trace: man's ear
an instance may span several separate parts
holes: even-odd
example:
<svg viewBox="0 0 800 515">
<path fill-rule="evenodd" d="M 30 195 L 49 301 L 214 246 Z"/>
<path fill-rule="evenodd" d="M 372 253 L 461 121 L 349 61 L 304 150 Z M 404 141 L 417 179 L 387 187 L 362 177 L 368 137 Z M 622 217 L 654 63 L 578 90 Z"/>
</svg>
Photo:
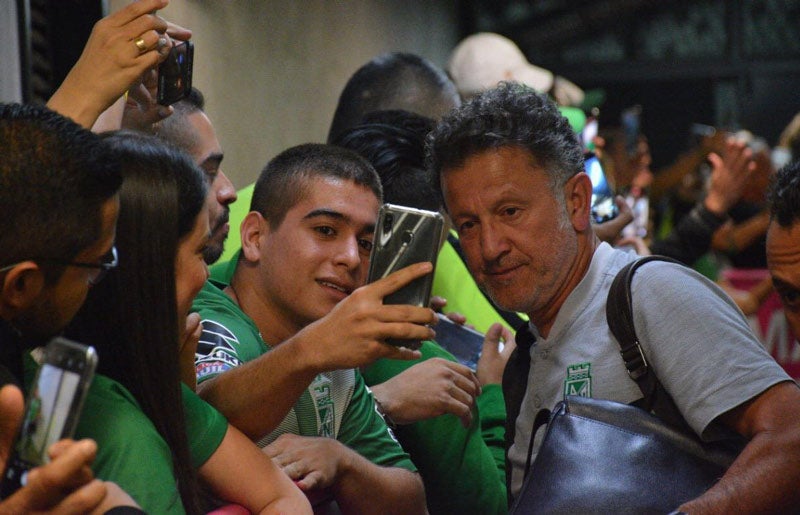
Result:
<svg viewBox="0 0 800 515">
<path fill-rule="evenodd" d="M 589 229 L 591 225 L 590 219 L 590 215 L 592 191 L 592 185 L 591 180 L 585 172 L 580 172 L 569 179 L 565 185 L 564 190 L 565 200 L 567 211 L 570 221 L 576 232 L 583 232 Z"/>
<path fill-rule="evenodd" d="M 246 261 L 253 263 L 258 262 L 261 256 L 261 247 L 263 243 L 263 237 L 269 233 L 270 227 L 267 221 L 259 212 L 251 211 L 245 217 L 240 227 L 240 231 L 242 248 L 242 254 Z"/>
<path fill-rule="evenodd" d="M 35 303 L 45 286 L 45 278 L 43 272 L 34 261 L 23 261 L 7 271 L 1 280 L 2 292 L 1 305 L 4 316 L 11 318 L 28 309 Z"/>
</svg>

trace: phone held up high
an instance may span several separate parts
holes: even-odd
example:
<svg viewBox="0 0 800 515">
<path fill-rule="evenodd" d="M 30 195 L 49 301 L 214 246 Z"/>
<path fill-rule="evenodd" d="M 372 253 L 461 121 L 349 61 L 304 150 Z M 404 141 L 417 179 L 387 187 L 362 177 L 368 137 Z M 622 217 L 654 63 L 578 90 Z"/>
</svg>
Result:
<svg viewBox="0 0 800 515">
<path fill-rule="evenodd" d="M 48 462 L 47 451 L 52 444 L 64 438 L 71 438 L 77 425 L 86 395 L 97 364 L 97 355 L 94 348 L 57 336 L 45 346 L 40 365 L 26 400 L 25 414 L 20 432 L 0 483 L 0 498 L 6 498 L 26 483 L 27 472 L 32 468 Z"/>
<path fill-rule="evenodd" d="M 170 105 L 186 97 L 192 88 L 193 60 L 194 47 L 191 41 L 185 41 L 175 44 L 172 48 L 168 56 L 158 67 L 158 78 L 157 103 L 163 105 Z"/>
<path fill-rule="evenodd" d="M 373 282 L 387 276 L 393 272 L 418 262 L 430 262 L 435 265 L 443 232 L 444 222 L 441 213 L 384 203 L 380 210 L 374 235 L 369 267 L 368 282 Z M 433 277 L 433 272 L 413 281 L 404 287 L 384 297 L 384 304 L 408 304 L 423 307 L 429 306 Z M 407 340 L 390 340 L 386 343 L 411 348 L 418 348 L 421 343 Z"/>
<path fill-rule="evenodd" d="M 618 216 L 619 210 L 615 201 L 615 195 L 607 179 L 600 161 L 594 153 L 586 153 L 584 156 L 584 168 L 585 172 L 589 177 L 592 183 L 591 211 L 592 221 L 595 223 L 602 223 Z"/>
</svg>

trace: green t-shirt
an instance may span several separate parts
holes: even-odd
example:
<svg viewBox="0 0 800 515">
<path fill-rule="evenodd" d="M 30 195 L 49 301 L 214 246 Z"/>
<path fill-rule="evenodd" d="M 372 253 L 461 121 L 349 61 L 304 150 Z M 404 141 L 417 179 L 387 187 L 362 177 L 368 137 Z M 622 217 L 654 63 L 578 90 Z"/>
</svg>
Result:
<svg viewBox="0 0 800 515">
<path fill-rule="evenodd" d="M 274 431 L 262 437 L 257 443 L 263 447 L 284 433 L 315 437 L 322 436 L 335 438 L 377 465 L 399 467 L 414 471 L 417 469 L 378 413 L 372 396 L 359 372 L 351 369 L 320 373 L 304 392 L 284 419 Z M 254 322 L 217 286 L 208 281 L 196 298 L 192 308 L 201 314 L 203 329 L 196 357 L 198 383 L 257 358 L 270 350 L 263 340 Z"/>
<path fill-rule="evenodd" d="M 485 385 L 477 400 L 472 425 L 466 430 L 458 418 L 449 414 L 397 427 L 395 433 L 400 442 L 418 468 L 424 483 L 428 507 L 431 514 L 473 514 L 477 515 L 504 514 L 508 511 L 505 482 L 504 426 L 506 413 L 501 385 Z M 367 385 L 381 384 L 421 361 L 436 357 L 457 361 L 452 355 L 434 342 L 424 341 L 420 350 L 423 357 L 414 361 L 381 359 L 362 372 Z"/>
<path fill-rule="evenodd" d="M 105 376 L 97 375 L 92 382 L 76 432 L 76 438 L 92 438 L 98 443 L 98 453 L 92 468 L 96 477 L 116 483 L 134 499 L 145 512 L 156 514 L 182 514 L 184 510 L 173 473 L 172 458 L 168 446 L 130 392 L 119 383 Z M 227 430 L 227 421 L 220 413 L 201 399 L 182 383 L 182 394 L 191 458 L 194 466 L 198 468 L 214 453 L 221 443 Z"/>
</svg>

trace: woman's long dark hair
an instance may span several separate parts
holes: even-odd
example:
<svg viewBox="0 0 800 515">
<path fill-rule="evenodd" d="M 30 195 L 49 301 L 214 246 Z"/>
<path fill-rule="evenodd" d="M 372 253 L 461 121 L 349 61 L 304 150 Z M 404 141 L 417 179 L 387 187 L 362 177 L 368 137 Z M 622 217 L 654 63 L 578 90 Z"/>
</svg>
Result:
<svg viewBox="0 0 800 515">
<path fill-rule="evenodd" d="M 94 346 L 99 356 L 98 372 L 119 382 L 130 391 L 166 442 L 172 454 L 173 471 L 186 513 L 200 513 L 198 483 L 190 457 L 180 387 L 178 359 L 179 339 L 183 322 L 177 317 L 175 263 L 180 240 L 190 233 L 205 202 L 206 186 L 203 174 L 188 156 L 152 137 L 122 131 L 105 137 L 109 150 L 121 164 L 124 181 L 120 193 L 120 213 L 117 225 L 116 242 L 120 265 L 90 291 L 86 302 L 67 330 L 68 336 Z"/>
</svg>

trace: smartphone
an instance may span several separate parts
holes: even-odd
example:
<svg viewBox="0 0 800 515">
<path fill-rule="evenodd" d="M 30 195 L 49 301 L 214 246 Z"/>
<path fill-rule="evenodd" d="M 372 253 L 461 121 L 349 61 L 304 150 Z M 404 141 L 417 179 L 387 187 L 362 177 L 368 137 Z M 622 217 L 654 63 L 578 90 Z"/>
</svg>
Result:
<svg viewBox="0 0 800 515">
<path fill-rule="evenodd" d="M 430 262 L 435 265 L 443 234 L 444 220 L 439 212 L 423 210 L 385 203 L 380 209 L 371 251 L 368 278 L 369 283 L 387 276 L 397 270 L 419 262 Z M 408 304 L 423 307 L 429 306 L 433 277 L 433 272 L 417 279 L 402 288 L 384 297 L 384 304 Z M 395 340 L 387 343 L 417 349 L 421 343 L 407 340 Z"/>
<path fill-rule="evenodd" d="M 632 157 L 637 155 L 638 151 L 638 147 L 641 129 L 641 115 L 642 109 L 640 105 L 635 105 L 622 111 L 621 116 L 621 125 L 624 133 L 625 147 L 627 154 Z"/>
<path fill-rule="evenodd" d="M 475 371 L 481 355 L 483 343 L 485 335 L 471 328 L 455 323 L 444 315 L 437 314 L 439 322 L 435 327 L 436 334 L 435 341 L 442 347 L 449 352 L 462 364 Z"/>
<path fill-rule="evenodd" d="M 609 183 L 608 182 L 599 158 L 593 153 L 587 153 L 584 157 L 584 166 L 586 174 L 590 177 L 592 184 L 591 213 L 592 219 L 594 223 L 601 223 L 613 219 L 620 213 L 615 201 L 615 195 Z"/>
<path fill-rule="evenodd" d="M 97 364 L 97 355 L 94 348 L 57 336 L 46 345 L 33 383 L 26 400 L 25 414 L 20 432 L 0 484 L 0 498 L 6 498 L 26 483 L 27 472 L 32 468 L 48 462 L 47 451 L 52 444 L 64 438 L 71 438 L 77 425 L 85 398 Z"/>
<path fill-rule="evenodd" d="M 157 102 L 162 105 L 170 105 L 184 98 L 189 94 L 192 85 L 193 59 L 194 47 L 192 42 L 186 41 L 175 44 L 172 48 L 168 56 L 158 67 L 158 79 Z"/>
</svg>

